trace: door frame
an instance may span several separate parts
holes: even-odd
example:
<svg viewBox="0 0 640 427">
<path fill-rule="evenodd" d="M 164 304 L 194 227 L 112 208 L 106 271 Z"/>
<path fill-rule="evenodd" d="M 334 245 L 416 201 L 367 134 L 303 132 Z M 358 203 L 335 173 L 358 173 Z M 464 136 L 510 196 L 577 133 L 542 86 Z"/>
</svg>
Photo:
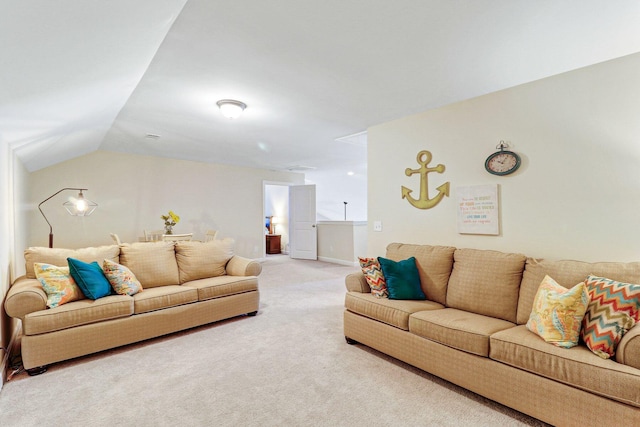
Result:
<svg viewBox="0 0 640 427">
<path fill-rule="evenodd" d="M 263 199 L 262 208 L 262 226 L 261 230 L 264 235 L 264 219 L 266 216 L 266 186 L 270 185 L 271 186 L 284 186 L 289 187 L 295 185 L 302 185 L 300 184 L 290 182 L 274 181 L 263 180 L 262 195 Z M 262 249 L 263 259 L 266 259 L 266 238 L 262 237 Z"/>
</svg>

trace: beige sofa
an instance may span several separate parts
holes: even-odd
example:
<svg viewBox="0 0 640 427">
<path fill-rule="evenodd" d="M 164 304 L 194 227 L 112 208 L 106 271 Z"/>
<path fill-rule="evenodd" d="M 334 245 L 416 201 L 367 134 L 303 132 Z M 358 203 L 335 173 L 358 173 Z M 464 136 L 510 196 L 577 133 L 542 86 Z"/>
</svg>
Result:
<svg viewBox="0 0 640 427">
<path fill-rule="evenodd" d="M 623 338 L 616 351 L 615 360 L 599 358 L 583 344 L 566 350 L 549 344 L 526 328 L 538 287 L 545 276 L 549 275 L 564 287 L 571 287 L 591 274 L 629 283 L 640 283 L 640 263 L 590 263 L 575 261 L 556 261 L 528 258 L 524 255 L 474 249 L 393 243 L 388 246 L 385 258 L 399 261 L 414 256 L 427 300 L 388 300 L 374 297 L 362 273 L 351 274 L 346 279 L 347 292 L 345 301 L 344 332 L 348 343 L 361 343 L 488 398 L 554 425 L 640 425 L 640 325 L 634 326 Z"/>
<path fill-rule="evenodd" d="M 22 320 L 21 351 L 24 368 L 33 374 L 44 370 L 45 365 L 225 319 L 246 314 L 251 316 L 257 313 L 259 305 L 258 277 L 262 267 L 258 262 L 233 255 L 231 240 L 211 242 L 166 242 L 126 244 L 73 250 L 66 249 L 30 248 L 25 251 L 26 275 L 17 279 L 9 289 L 4 305 L 7 315 Z M 61 266 L 67 265 L 67 256 L 87 262 L 97 261 L 101 265 L 105 258 L 128 267 L 142 284 L 143 290 L 135 295 L 111 295 L 94 300 L 81 299 L 50 309 L 46 308 L 47 296 L 34 273 L 34 263 L 38 262 Z"/>
</svg>

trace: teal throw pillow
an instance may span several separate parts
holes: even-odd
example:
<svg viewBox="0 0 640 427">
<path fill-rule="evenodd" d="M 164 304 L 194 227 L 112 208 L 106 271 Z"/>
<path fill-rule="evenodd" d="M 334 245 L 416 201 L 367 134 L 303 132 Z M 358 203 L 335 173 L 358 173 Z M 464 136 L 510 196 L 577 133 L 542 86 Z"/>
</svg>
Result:
<svg viewBox="0 0 640 427">
<path fill-rule="evenodd" d="M 426 296 L 422 290 L 419 274 L 415 262 L 415 257 L 411 257 L 407 259 L 398 262 L 380 257 L 378 259 L 387 285 L 388 295 L 388 299 L 405 300 L 425 300 Z"/>
<path fill-rule="evenodd" d="M 72 258 L 67 258 L 70 273 L 78 286 L 86 297 L 93 300 L 109 295 L 111 292 L 111 287 L 110 283 L 104 274 L 101 268 L 97 262 L 88 263 Z"/>
</svg>

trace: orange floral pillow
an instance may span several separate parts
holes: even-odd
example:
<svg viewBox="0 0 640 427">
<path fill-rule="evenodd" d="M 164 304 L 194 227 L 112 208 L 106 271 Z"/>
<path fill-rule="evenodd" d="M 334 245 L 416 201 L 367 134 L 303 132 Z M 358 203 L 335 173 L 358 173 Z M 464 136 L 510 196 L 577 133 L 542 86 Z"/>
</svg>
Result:
<svg viewBox="0 0 640 427">
<path fill-rule="evenodd" d="M 41 263 L 34 263 L 34 271 L 37 279 L 38 279 L 47 295 L 47 307 L 54 308 L 69 302 L 82 299 L 84 296 L 71 275 L 68 266 L 60 267 L 49 264 Z"/>
<path fill-rule="evenodd" d="M 582 322 L 589 303 L 589 297 L 585 286 L 582 282 L 569 289 L 558 284 L 550 276 L 545 276 L 538 289 L 531 314 L 526 326 L 530 331 L 538 335 L 547 342 L 559 347 L 570 348 L 578 344 Z"/>
<path fill-rule="evenodd" d="M 113 290 L 120 295 L 127 295 L 132 296 L 143 290 L 141 283 L 137 279 L 131 270 L 125 266 L 119 264 L 107 259 L 103 260 L 103 271 Z"/>
</svg>

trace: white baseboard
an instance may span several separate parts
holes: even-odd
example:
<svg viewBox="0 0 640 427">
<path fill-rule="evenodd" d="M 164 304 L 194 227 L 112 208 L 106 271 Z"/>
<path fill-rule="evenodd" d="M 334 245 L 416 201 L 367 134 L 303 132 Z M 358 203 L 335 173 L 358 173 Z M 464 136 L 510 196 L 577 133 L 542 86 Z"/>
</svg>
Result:
<svg viewBox="0 0 640 427">
<path fill-rule="evenodd" d="M 319 262 L 320 261 L 327 262 L 337 264 L 348 266 L 352 266 L 356 267 L 360 265 L 356 262 L 351 262 L 344 260 L 325 257 L 318 257 Z"/>
</svg>

